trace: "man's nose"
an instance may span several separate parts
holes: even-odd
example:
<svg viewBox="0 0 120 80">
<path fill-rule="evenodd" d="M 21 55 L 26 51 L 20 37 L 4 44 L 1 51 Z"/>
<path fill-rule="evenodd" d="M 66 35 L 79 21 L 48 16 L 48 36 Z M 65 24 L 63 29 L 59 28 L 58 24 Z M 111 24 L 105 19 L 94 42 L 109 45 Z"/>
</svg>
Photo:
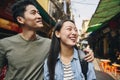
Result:
<svg viewBox="0 0 120 80">
<path fill-rule="evenodd" d="M 42 16 L 38 13 L 36 14 L 37 18 L 42 18 Z"/>
</svg>

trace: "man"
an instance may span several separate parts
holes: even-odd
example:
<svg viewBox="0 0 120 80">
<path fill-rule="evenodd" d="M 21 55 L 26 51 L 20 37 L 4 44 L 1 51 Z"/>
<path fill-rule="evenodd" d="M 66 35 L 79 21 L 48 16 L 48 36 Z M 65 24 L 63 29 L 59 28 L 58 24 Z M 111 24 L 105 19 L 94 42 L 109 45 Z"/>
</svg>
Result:
<svg viewBox="0 0 120 80">
<path fill-rule="evenodd" d="M 22 29 L 22 33 L 18 34 L 14 36 L 10 37 L 0 40 L 0 70 L 3 66 L 7 65 L 7 70 L 5 78 L 5 80 L 42 80 L 43 78 L 43 63 L 46 57 L 49 50 L 50 44 L 50 39 L 44 38 L 40 36 L 37 35 L 36 32 L 38 30 L 42 27 L 43 27 L 42 20 L 42 18 L 34 4 L 28 0 L 25 1 L 21 0 L 14 4 L 12 8 L 13 16 L 13 17 L 15 21 Z M 93 59 L 93 54 L 89 49 L 89 53 L 87 56 L 86 60 L 88 61 L 92 61 Z"/>
</svg>

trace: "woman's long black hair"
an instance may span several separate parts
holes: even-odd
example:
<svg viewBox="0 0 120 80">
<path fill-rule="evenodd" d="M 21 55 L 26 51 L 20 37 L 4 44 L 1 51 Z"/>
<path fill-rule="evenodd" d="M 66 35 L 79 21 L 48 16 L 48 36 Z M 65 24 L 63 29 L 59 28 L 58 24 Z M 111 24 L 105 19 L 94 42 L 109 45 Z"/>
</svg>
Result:
<svg viewBox="0 0 120 80">
<path fill-rule="evenodd" d="M 49 80 L 54 80 L 55 70 L 55 68 L 58 56 L 61 49 L 60 44 L 60 39 L 56 37 L 55 33 L 56 31 L 60 31 L 62 27 L 64 22 L 69 21 L 75 24 L 74 21 L 70 20 L 66 19 L 68 20 L 63 20 L 59 22 L 55 25 L 55 27 L 52 38 L 51 46 L 49 52 L 47 64 L 48 66 L 49 76 Z M 76 45 L 75 48 L 77 48 Z"/>
</svg>

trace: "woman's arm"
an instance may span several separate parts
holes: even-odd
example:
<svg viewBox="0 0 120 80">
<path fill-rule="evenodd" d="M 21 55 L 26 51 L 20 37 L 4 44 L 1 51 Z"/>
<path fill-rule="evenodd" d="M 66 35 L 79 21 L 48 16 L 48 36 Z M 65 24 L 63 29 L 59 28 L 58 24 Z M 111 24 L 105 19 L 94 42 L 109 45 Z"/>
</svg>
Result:
<svg viewBox="0 0 120 80">
<path fill-rule="evenodd" d="M 93 63 L 88 63 L 88 69 L 87 76 L 87 80 L 96 80 L 96 76 L 95 72 L 94 65 Z"/>
</svg>

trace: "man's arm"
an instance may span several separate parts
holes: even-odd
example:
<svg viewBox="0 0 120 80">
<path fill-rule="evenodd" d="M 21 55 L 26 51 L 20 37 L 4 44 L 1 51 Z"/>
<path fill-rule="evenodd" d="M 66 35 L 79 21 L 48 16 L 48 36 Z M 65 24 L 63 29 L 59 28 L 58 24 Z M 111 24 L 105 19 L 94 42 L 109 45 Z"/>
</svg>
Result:
<svg viewBox="0 0 120 80">
<path fill-rule="evenodd" d="M 1 67 L 0 69 L 0 75 L 1 73 Z"/>
<path fill-rule="evenodd" d="M 0 78 L 2 74 L 2 69 L 0 67 Z"/>
<path fill-rule="evenodd" d="M 2 74 L 2 69 L 4 69 L 5 63 L 4 63 L 6 60 L 4 53 L 5 53 L 2 43 L 4 43 L 2 41 L 4 40 L 0 40 L 0 77 Z"/>
<path fill-rule="evenodd" d="M 86 60 L 88 62 L 92 62 L 94 59 L 94 54 L 92 50 L 88 47 L 86 47 L 83 51 L 88 53 L 86 54 L 84 60 Z"/>
</svg>

